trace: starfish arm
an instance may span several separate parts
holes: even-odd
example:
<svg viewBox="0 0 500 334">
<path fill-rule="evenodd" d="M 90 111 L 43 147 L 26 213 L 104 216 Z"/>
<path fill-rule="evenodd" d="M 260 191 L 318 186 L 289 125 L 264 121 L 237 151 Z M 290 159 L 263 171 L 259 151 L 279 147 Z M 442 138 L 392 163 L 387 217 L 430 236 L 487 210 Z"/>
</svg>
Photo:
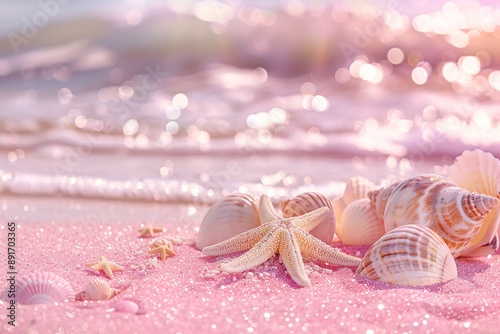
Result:
<svg viewBox="0 0 500 334">
<path fill-rule="evenodd" d="M 97 265 L 101 262 L 99 261 L 100 262 L 88 263 L 90 264 L 85 264 L 86 267 L 92 267 Z"/>
<path fill-rule="evenodd" d="M 265 262 L 277 252 L 280 244 L 280 229 L 272 229 L 253 246 L 249 251 L 227 263 L 221 264 L 221 270 L 227 272 L 233 273 L 245 271 Z"/>
<path fill-rule="evenodd" d="M 283 236 L 279 248 L 279 252 L 282 258 L 284 264 L 288 272 L 291 277 L 298 285 L 303 286 L 309 286 L 312 284 L 308 278 L 307 273 L 305 269 L 300 250 L 295 237 L 294 234 L 288 231 L 281 231 Z"/>
<path fill-rule="evenodd" d="M 268 232 L 272 225 L 266 224 L 268 225 L 262 225 L 242 233 L 226 240 L 211 246 L 204 247 L 202 251 L 204 254 L 213 256 L 229 254 L 232 253 L 247 250 L 251 248 Z"/>
<path fill-rule="evenodd" d="M 265 194 L 261 196 L 259 203 L 259 212 L 260 220 L 262 225 L 270 222 L 278 220 L 282 220 L 282 217 L 279 216 L 275 210 L 270 198 L 266 195 Z"/>
<path fill-rule="evenodd" d="M 111 279 L 114 279 L 114 276 L 112 271 L 109 265 L 107 264 L 109 263 L 105 263 L 102 269 L 107 276 Z"/>
<path fill-rule="evenodd" d="M 295 217 L 287 219 L 287 220 L 291 221 L 294 225 L 308 232 L 310 231 L 320 224 L 330 213 L 330 209 L 326 207 L 322 207 L 303 215 L 299 217 Z"/>
<path fill-rule="evenodd" d="M 109 263 L 110 268 L 113 270 L 121 271 L 124 270 L 124 267 L 117 265 L 113 263 Z"/>
<path fill-rule="evenodd" d="M 148 251 L 149 254 L 153 254 L 160 253 L 160 255 L 163 262 L 166 258 L 166 253 L 164 249 L 160 247 L 158 247 L 154 249 Z"/>
<path fill-rule="evenodd" d="M 293 231 L 302 253 L 306 259 L 310 259 L 312 258 L 332 264 L 346 266 L 358 266 L 362 260 L 359 258 L 345 254 L 330 246 L 301 229 L 295 228 Z"/>
<path fill-rule="evenodd" d="M 167 247 L 162 247 L 168 255 L 173 256 L 177 255 L 176 254 L 176 253 L 169 248 Z"/>
</svg>

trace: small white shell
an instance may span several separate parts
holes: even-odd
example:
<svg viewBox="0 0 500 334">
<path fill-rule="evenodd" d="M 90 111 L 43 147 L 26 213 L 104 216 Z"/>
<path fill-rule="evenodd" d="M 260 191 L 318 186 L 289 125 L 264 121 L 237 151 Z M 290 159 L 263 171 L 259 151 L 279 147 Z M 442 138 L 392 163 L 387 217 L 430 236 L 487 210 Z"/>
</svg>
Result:
<svg viewBox="0 0 500 334">
<path fill-rule="evenodd" d="M 469 191 L 500 198 L 500 161 L 491 154 L 478 149 L 471 151 L 464 151 L 455 161 L 449 170 L 449 180 L 458 186 Z M 498 249 L 498 238 L 497 233 L 500 232 L 500 210 L 494 208 L 484 219 L 481 228 L 461 256 L 486 256 L 494 252 Z"/>
<path fill-rule="evenodd" d="M 435 232 L 425 226 L 417 225 L 405 225 L 396 228 L 387 233 L 368 250 L 357 269 L 356 274 L 362 277 L 394 284 L 414 286 L 420 286 L 444 282 L 457 277 L 457 267 L 451 252 L 441 237 Z"/>
<path fill-rule="evenodd" d="M 118 294 L 120 290 L 110 287 L 108 283 L 104 280 L 100 279 L 95 279 L 87 283 L 85 290 L 81 292 L 76 295 L 76 300 L 108 300 L 112 298 Z"/>
<path fill-rule="evenodd" d="M 67 281 L 61 277 L 51 272 L 35 272 L 28 275 L 17 277 L 15 285 L 15 297 L 16 301 L 22 304 L 50 304 L 60 302 L 74 301 L 75 299 L 74 291 Z M 2 299 L 6 300 L 10 299 L 8 295 L 10 286 L 10 284 L 8 284 L 2 295 Z"/>
<path fill-rule="evenodd" d="M 309 233 L 322 241 L 326 243 L 330 243 L 334 236 L 336 223 L 335 214 L 330 200 L 322 194 L 313 192 L 306 192 L 288 200 L 284 200 L 280 202 L 280 209 L 282 212 L 284 218 L 296 217 L 310 212 L 319 208 L 326 207 L 330 208 L 330 214 L 317 226 L 312 230 Z"/>
<path fill-rule="evenodd" d="M 204 248 L 218 243 L 256 227 L 260 225 L 259 210 L 259 200 L 255 195 L 251 194 L 235 193 L 224 198 L 214 204 L 209 210 L 202 221 L 199 231 L 196 243 L 196 248 L 200 250 Z"/>
<path fill-rule="evenodd" d="M 346 245 L 371 245 L 384 235 L 385 231 L 384 227 L 384 223 L 376 214 L 368 198 L 363 198 L 350 203 L 344 210 L 342 218 L 338 224 L 337 233 L 342 242 Z"/>
</svg>

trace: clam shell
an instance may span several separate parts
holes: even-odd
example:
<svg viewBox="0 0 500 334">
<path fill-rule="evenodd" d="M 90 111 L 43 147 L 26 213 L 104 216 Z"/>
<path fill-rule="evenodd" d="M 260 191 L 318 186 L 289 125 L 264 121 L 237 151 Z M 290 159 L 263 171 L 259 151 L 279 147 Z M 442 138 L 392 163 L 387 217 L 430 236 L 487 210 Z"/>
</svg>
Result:
<svg viewBox="0 0 500 334">
<path fill-rule="evenodd" d="M 296 217 L 313 211 L 319 208 L 326 207 L 330 208 L 330 214 L 317 226 L 312 230 L 309 233 L 322 241 L 326 243 L 330 243 L 334 236 L 336 223 L 335 214 L 330 200 L 322 194 L 314 192 L 307 192 L 288 200 L 284 200 L 280 202 L 280 207 L 284 218 Z"/>
<path fill-rule="evenodd" d="M 337 233 L 342 242 L 346 245 L 371 245 L 384 235 L 385 232 L 384 223 L 376 214 L 368 198 L 363 198 L 350 203 L 343 212 L 342 218 L 338 224 Z"/>
<path fill-rule="evenodd" d="M 92 281 L 88 282 L 86 287 L 84 291 L 80 292 L 76 297 L 77 300 L 108 300 L 112 298 L 117 295 L 120 291 L 109 286 L 109 283 L 104 280 L 100 279 L 93 279 Z"/>
<path fill-rule="evenodd" d="M 351 203 L 357 200 L 368 197 L 368 193 L 376 189 L 376 187 L 374 183 L 365 178 L 360 176 L 350 178 L 346 183 L 346 187 L 342 196 L 334 199 L 332 202 L 332 204 L 337 220 L 336 234 L 339 235 L 339 223 L 342 218 L 342 214 L 346 207 Z"/>
<path fill-rule="evenodd" d="M 196 242 L 196 248 L 201 250 L 205 247 L 213 245 L 223 241 L 256 227 L 260 225 L 259 210 L 259 200 L 255 195 L 251 194 L 235 193 L 224 198 L 214 204 L 209 210 L 205 216 L 201 224 Z"/>
<path fill-rule="evenodd" d="M 459 187 L 463 188 L 469 191 L 500 198 L 500 160 L 496 159 L 492 154 L 477 149 L 473 151 L 465 151 L 457 158 L 452 166 L 450 166 L 448 179 Z M 484 218 L 482 226 L 467 248 L 462 254 L 462 256 L 485 256 L 494 252 L 498 249 L 498 237 L 497 233 L 500 232 L 500 210 L 494 209 Z"/>
<path fill-rule="evenodd" d="M 458 257 L 467 247 L 480 229 L 485 216 L 498 205 L 499 201 L 493 197 L 475 193 L 471 193 L 464 189 L 460 188 L 436 175 L 425 175 L 411 178 L 394 184 L 387 188 L 374 191 L 368 194 L 378 216 L 382 211 L 385 230 L 389 231 L 401 225 L 414 224 L 427 226 L 438 233 L 448 245 L 454 257 Z"/>
<path fill-rule="evenodd" d="M 397 228 L 387 233 L 374 244 L 366 253 L 355 273 L 361 277 L 386 282 L 392 284 L 397 284 L 413 286 L 420 286 L 444 282 L 457 277 L 457 268 L 453 257 L 447 245 L 439 235 L 427 227 L 418 225 L 405 225 Z"/>
<path fill-rule="evenodd" d="M 16 301 L 22 304 L 52 304 L 58 302 L 66 302 L 75 300 L 75 295 L 74 291 L 67 281 L 61 277 L 51 272 L 36 272 L 16 278 L 15 286 L 15 295 Z M 7 300 L 9 299 L 8 292 L 11 284 L 8 284 L 2 295 L 2 299 Z"/>
</svg>

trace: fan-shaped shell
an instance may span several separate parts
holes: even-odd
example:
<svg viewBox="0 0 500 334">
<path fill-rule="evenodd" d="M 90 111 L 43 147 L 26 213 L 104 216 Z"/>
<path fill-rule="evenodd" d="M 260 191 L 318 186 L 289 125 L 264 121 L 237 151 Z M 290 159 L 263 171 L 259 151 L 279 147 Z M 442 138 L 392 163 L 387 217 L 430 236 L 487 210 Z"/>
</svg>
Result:
<svg viewBox="0 0 500 334">
<path fill-rule="evenodd" d="M 439 235 L 427 227 L 418 225 L 406 225 L 398 227 L 387 233 L 374 244 L 366 253 L 356 271 L 358 276 L 389 283 L 413 286 L 420 286 L 444 282 L 457 277 L 457 269 L 455 261 L 446 244 Z"/>
<path fill-rule="evenodd" d="M 455 161 L 449 170 L 449 180 L 458 186 L 469 191 L 500 198 L 500 161 L 491 154 L 478 149 L 471 151 L 464 151 Z M 461 256 L 484 256 L 495 252 L 498 248 L 498 234 L 500 231 L 500 210 L 494 209 L 484 218 L 481 228 Z"/>
<path fill-rule="evenodd" d="M 342 219 L 338 223 L 337 234 L 343 243 L 347 245 L 371 245 L 381 237 L 383 236 L 385 232 L 384 223 L 376 214 L 368 198 L 363 198 L 350 203 L 343 212 Z"/>
<path fill-rule="evenodd" d="M 205 247 L 213 245 L 223 241 L 256 227 L 260 225 L 259 210 L 259 200 L 255 195 L 251 194 L 235 193 L 224 198 L 214 204 L 209 210 L 205 216 L 201 224 L 196 243 L 197 249 L 201 250 Z"/>
<path fill-rule="evenodd" d="M 280 202 L 280 209 L 282 212 L 284 218 L 296 217 L 310 212 L 322 207 L 328 207 L 330 210 L 330 214 L 312 230 L 309 233 L 322 241 L 329 244 L 333 238 L 335 233 L 336 219 L 331 202 L 327 197 L 322 194 L 314 192 L 306 192 L 288 200 L 284 200 Z"/>
<path fill-rule="evenodd" d="M 339 224 L 342 218 L 342 214 L 346 207 L 351 203 L 355 201 L 363 198 L 367 198 L 369 192 L 375 190 L 376 188 L 375 184 L 369 180 L 365 178 L 360 176 L 350 178 L 346 183 L 346 187 L 342 196 L 336 198 L 332 201 L 332 205 L 337 219 L 337 227 L 336 234 L 339 235 Z"/>
<path fill-rule="evenodd" d="M 437 232 L 448 245 L 454 257 L 458 257 L 466 248 L 479 230 L 486 214 L 496 207 L 499 201 L 493 197 L 469 192 L 460 188 L 436 175 L 425 175 L 408 179 L 392 185 L 388 188 L 371 192 L 369 196 L 378 215 L 383 212 L 382 216 L 386 231 L 390 231 L 398 226 L 410 224 L 417 224 L 426 226 Z"/>
<path fill-rule="evenodd" d="M 94 279 L 87 283 L 85 290 L 76 295 L 76 300 L 108 300 L 112 298 L 117 295 L 120 291 L 117 289 L 109 287 L 111 286 L 105 280 L 99 279 Z"/>
<path fill-rule="evenodd" d="M 51 272 L 36 272 L 16 278 L 15 286 L 15 297 L 16 301 L 22 304 L 50 304 L 58 302 L 66 302 L 75 300 L 75 295 L 74 291 L 67 281 L 61 277 Z M 8 293 L 10 286 L 8 284 L 2 295 L 2 299 L 7 300 L 9 299 Z"/>
</svg>

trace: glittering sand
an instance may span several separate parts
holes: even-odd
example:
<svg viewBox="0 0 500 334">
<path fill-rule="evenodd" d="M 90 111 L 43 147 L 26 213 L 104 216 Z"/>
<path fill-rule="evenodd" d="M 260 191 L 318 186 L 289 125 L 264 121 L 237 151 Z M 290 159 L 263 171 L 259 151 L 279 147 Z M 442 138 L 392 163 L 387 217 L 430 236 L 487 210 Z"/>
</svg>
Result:
<svg viewBox="0 0 500 334">
<path fill-rule="evenodd" d="M 224 274 L 216 271 L 221 259 L 205 256 L 188 242 L 174 246 L 175 256 L 140 267 L 155 256 L 147 254 L 152 238 L 138 238 L 137 229 L 143 227 L 136 217 L 149 212 L 151 217 L 164 217 L 162 225 L 159 220 L 145 222 L 165 227 L 165 231 L 157 237 L 179 236 L 186 239 L 195 238 L 196 228 L 208 207 L 198 207 L 195 214 L 189 205 L 169 206 L 165 205 L 101 203 L 94 201 L 63 201 L 60 211 L 45 222 L 36 221 L 59 202 L 51 200 L 11 198 L 2 202 L 18 221 L 17 269 L 20 274 L 36 271 L 51 271 L 65 278 L 76 292 L 82 290 L 88 281 L 97 277 L 108 280 L 111 286 L 124 290 L 110 301 L 74 302 L 51 305 L 18 305 L 16 315 L 19 326 L 13 330 L 5 316 L 6 303 L 2 304 L 1 325 L 2 333 L 109 333 L 119 332 L 140 333 L 281 333 L 285 332 L 332 333 L 495 333 L 500 312 L 500 296 L 498 280 L 500 276 L 500 252 L 488 258 L 457 260 L 459 278 L 447 283 L 418 288 L 410 288 L 355 278 L 354 269 L 316 263 L 307 264 L 311 286 L 302 289 L 292 280 L 276 256 L 254 270 L 238 274 Z M 95 260 L 100 255 L 124 267 L 124 271 L 115 272 L 115 280 L 110 280 L 102 273 L 87 269 L 84 264 Z M 115 302 L 124 300 L 134 301 L 139 307 L 137 314 L 114 311 Z M 348 254 L 359 256 L 365 253 L 368 247 L 346 247 L 337 242 L 333 244 Z M 6 231 L 3 223 L 1 245 L 5 248 Z M 79 218 L 74 217 L 65 222 L 61 219 L 77 213 Z M 6 211 L 2 211 L 2 220 L 7 220 Z M 109 220 L 98 218 L 99 214 L 108 216 Z M 1 263 L 5 268 L 5 255 Z"/>
</svg>

